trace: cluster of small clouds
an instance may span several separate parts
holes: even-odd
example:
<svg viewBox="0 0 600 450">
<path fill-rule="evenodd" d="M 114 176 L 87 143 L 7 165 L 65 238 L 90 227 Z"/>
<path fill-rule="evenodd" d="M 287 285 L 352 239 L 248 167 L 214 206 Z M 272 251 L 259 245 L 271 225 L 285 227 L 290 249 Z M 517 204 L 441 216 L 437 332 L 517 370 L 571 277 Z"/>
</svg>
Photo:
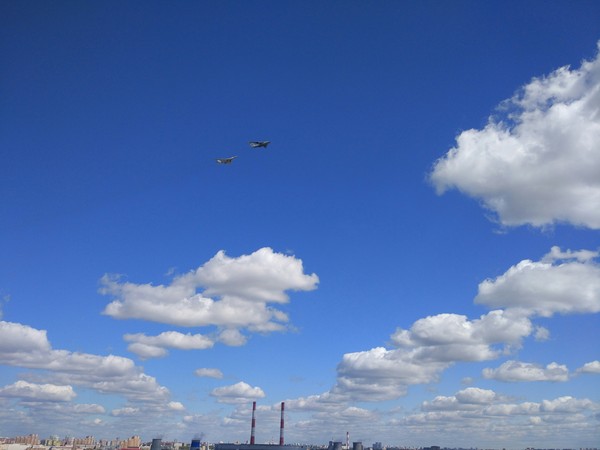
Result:
<svg viewBox="0 0 600 450">
<path fill-rule="evenodd" d="M 419 319 L 408 329 L 398 328 L 389 339 L 396 348 L 379 347 L 364 351 L 345 354 L 337 367 L 338 379 L 331 393 L 340 397 L 359 401 L 395 399 L 406 394 L 409 385 L 434 383 L 446 369 L 458 362 L 479 362 L 493 360 L 510 354 L 521 347 L 524 339 L 532 335 L 537 339 L 548 339 L 548 329 L 534 325 L 533 320 L 538 316 L 549 317 L 555 314 L 595 313 L 600 311 L 600 266 L 596 261 L 599 255 L 597 251 L 562 251 L 556 246 L 539 261 L 524 260 L 509 268 L 504 274 L 480 283 L 474 302 L 496 308 L 474 320 L 459 314 L 439 314 Z M 512 361 L 504 363 L 499 369 L 485 369 L 484 377 L 505 380 L 520 381 L 566 381 L 570 374 L 565 366 L 553 362 L 544 368 L 531 364 Z M 576 371 L 580 373 L 591 372 L 596 364 L 592 362 Z"/>
<path fill-rule="evenodd" d="M 53 348 L 47 337 L 47 331 L 17 323 L 0 321 L 0 364 L 10 366 L 31 369 L 37 372 L 21 375 L 21 379 L 12 384 L 0 387 L 0 401 L 16 400 L 23 406 L 30 409 L 30 414 L 6 404 L 0 416 L 4 423 L 52 423 L 72 417 L 106 414 L 105 408 L 97 404 L 73 403 L 76 399 L 79 390 L 91 390 L 102 394 L 123 396 L 129 403 L 145 405 L 145 409 L 160 412 L 182 409 L 183 405 L 173 403 L 170 399 L 170 391 L 165 387 L 160 385 L 154 377 L 148 375 L 129 358 L 112 355 L 102 356 L 85 353 L 78 353 Z"/>
<path fill-rule="evenodd" d="M 124 334 L 124 340 L 129 343 L 128 349 L 142 359 L 165 357 L 169 349 L 202 350 L 211 348 L 218 342 L 231 346 L 245 345 L 247 338 L 241 331 L 265 333 L 287 329 L 288 316 L 270 305 L 288 303 L 287 290 L 314 290 L 318 282 L 318 276 L 303 274 L 302 260 L 263 248 L 251 254 L 230 259 L 221 251 L 204 265 L 189 273 L 175 278 L 169 286 L 138 285 L 120 282 L 118 278 L 106 276 L 102 279 L 101 293 L 116 296 L 103 313 L 119 319 L 134 318 L 181 326 L 212 326 L 218 329 L 212 334 L 184 333 L 177 331 L 166 331 L 154 336 L 138 333 Z M 137 420 L 150 414 L 183 413 L 187 408 L 180 402 L 170 400 L 170 391 L 128 358 L 112 355 L 104 356 L 53 349 L 45 331 L 17 323 L 0 321 L 0 364 L 36 370 L 12 384 L 0 387 L 0 400 L 6 407 L 2 419 L 51 421 L 50 415 L 100 415 Z M 220 403 L 238 404 L 266 396 L 261 388 L 239 382 L 233 385 L 216 388 L 209 394 Z M 102 394 L 120 396 L 127 400 L 125 404 L 108 412 L 100 405 L 74 404 L 80 389 L 95 391 Z M 224 378 L 219 368 L 200 368 L 195 371 L 197 377 Z M 37 412 L 26 415 L 23 410 L 10 407 L 7 401 L 13 399 Z M 86 423 L 107 426 L 107 420 L 97 417 L 86 419 Z"/>
<path fill-rule="evenodd" d="M 211 334 L 185 334 L 175 331 L 164 332 L 157 336 L 148 336 L 140 333 L 124 335 L 125 340 L 131 343 L 128 349 L 144 359 L 162 357 L 168 353 L 168 349 L 198 350 L 211 348 L 218 342 L 231 346 L 240 346 L 246 343 L 247 337 L 242 331 L 266 333 L 285 330 L 289 319 L 286 313 L 272 306 L 272 304 L 283 304 L 289 301 L 286 291 L 308 291 L 316 289 L 319 280 L 316 274 L 304 274 L 302 261 L 292 256 L 274 252 L 271 248 L 264 247 L 249 255 L 231 258 L 221 251 L 199 268 L 175 278 L 169 286 L 123 282 L 117 277 L 105 275 L 102 279 L 101 293 L 114 296 L 114 300 L 106 306 L 103 313 L 117 319 L 139 319 L 184 327 L 217 327 L 218 331 Z"/>
<path fill-rule="evenodd" d="M 459 425 L 465 437 L 483 442 L 490 438 L 497 444 L 510 441 L 516 437 L 528 440 L 543 441 L 548 438 L 548 430 L 552 429 L 552 439 L 556 442 L 562 438 L 566 442 L 581 435 L 593 436 L 595 432 L 595 415 L 600 409 L 600 404 L 589 399 L 564 396 L 538 402 L 517 402 L 490 389 L 468 388 L 458 392 L 451 396 L 436 396 L 433 400 L 423 402 L 420 411 L 392 420 L 391 424 L 402 429 L 405 435 L 420 433 L 427 433 L 434 437 L 444 435 Z"/>
<path fill-rule="evenodd" d="M 538 227 L 559 223 L 566 223 L 600 230 L 600 159 L 597 154 L 600 140 L 600 57 L 592 60 L 583 62 L 579 69 L 563 67 L 545 77 L 535 78 L 510 99 L 503 102 L 498 116 L 489 118 L 487 125 L 481 130 L 472 129 L 464 131 L 456 138 L 456 146 L 435 163 L 430 174 L 430 180 L 439 194 L 454 188 L 481 201 L 484 207 L 496 214 L 499 222 L 505 226 L 532 225 Z"/>
</svg>

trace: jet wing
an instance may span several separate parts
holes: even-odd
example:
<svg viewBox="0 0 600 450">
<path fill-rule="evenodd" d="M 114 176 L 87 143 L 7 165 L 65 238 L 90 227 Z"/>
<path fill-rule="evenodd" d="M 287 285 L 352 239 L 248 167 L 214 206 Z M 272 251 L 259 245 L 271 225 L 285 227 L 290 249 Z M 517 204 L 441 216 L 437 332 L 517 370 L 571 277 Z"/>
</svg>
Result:
<svg viewBox="0 0 600 450">
<path fill-rule="evenodd" d="M 233 159 L 234 159 L 238 156 L 232 156 L 234 157 L 224 158 L 220 158 L 216 159 L 216 162 L 220 164 L 228 164 L 232 163 Z"/>
<path fill-rule="evenodd" d="M 270 142 L 271 141 L 250 141 L 249 143 L 252 148 L 257 148 L 262 147 L 266 148 Z"/>
</svg>

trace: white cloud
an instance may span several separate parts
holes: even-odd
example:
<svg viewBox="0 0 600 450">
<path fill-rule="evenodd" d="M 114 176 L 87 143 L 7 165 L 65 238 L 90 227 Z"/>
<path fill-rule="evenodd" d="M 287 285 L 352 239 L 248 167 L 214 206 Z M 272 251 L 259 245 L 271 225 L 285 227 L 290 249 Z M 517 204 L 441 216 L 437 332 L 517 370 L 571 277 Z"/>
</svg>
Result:
<svg viewBox="0 0 600 450">
<path fill-rule="evenodd" d="M 401 418 L 390 420 L 389 424 L 396 429 L 401 429 L 405 439 L 426 435 L 428 441 L 443 438 L 447 440 L 449 436 L 460 436 L 459 441 L 467 443 L 476 440 L 483 441 L 492 433 L 496 443 L 504 439 L 508 442 L 516 437 L 516 442 L 529 441 L 541 442 L 548 436 L 553 436 L 554 441 L 558 435 L 566 442 L 574 438 L 595 442 L 598 435 L 596 414 L 600 405 L 586 398 L 561 397 L 537 402 L 512 403 L 508 401 L 506 396 L 487 389 L 470 388 L 458 392 L 452 396 L 439 396 L 430 401 L 423 402 L 421 408 L 422 412 L 409 414 Z"/>
<path fill-rule="evenodd" d="M 466 316 L 455 314 L 441 314 L 417 320 L 409 330 L 398 328 L 391 337 L 391 341 L 399 348 L 391 349 L 380 347 L 365 351 L 345 354 L 337 367 L 338 377 L 333 393 L 354 399 L 375 401 L 392 399 L 405 395 L 408 386 L 429 383 L 437 381 L 441 373 L 456 362 L 483 361 L 494 359 L 514 347 L 520 347 L 522 339 L 533 333 L 534 328 L 529 319 L 518 312 L 496 310 L 488 313 L 475 320 L 469 320 Z"/>
<path fill-rule="evenodd" d="M 206 377 L 218 379 L 222 379 L 223 378 L 223 374 L 220 369 L 214 368 L 199 368 L 194 371 L 194 374 L 199 377 Z"/>
<path fill-rule="evenodd" d="M 287 303 L 287 290 L 306 291 L 316 289 L 319 280 L 316 274 L 304 275 L 302 261 L 294 257 L 274 252 L 269 248 L 262 248 L 249 255 L 243 255 L 237 258 L 228 258 L 222 250 L 205 264 L 194 271 L 178 277 L 169 285 L 134 284 L 106 276 L 102 278 L 101 293 L 113 295 L 117 298 L 106 306 L 103 313 L 118 319 L 134 318 L 182 326 L 203 326 L 214 325 L 231 329 L 245 328 L 251 331 L 266 332 L 283 330 L 288 319 L 286 313 L 267 305 L 271 303 Z"/>
<path fill-rule="evenodd" d="M 437 396 L 431 401 L 424 401 L 420 408 L 424 411 L 451 411 L 459 409 L 460 406 L 458 401 L 455 396 Z"/>
<path fill-rule="evenodd" d="M 325 412 L 329 413 L 340 410 L 340 406 L 348 398 L 333 394 L 330 392 L 324 392 L 326 393 L 286 400 L 286 404 L 289 410 L 317 412 Z"/>
<path fill-rule="evenodd" d="M 50 347 L 45 330 L 38 330 L 25 325 L 10 322 L 0 321 L 0 355 L 4 355 L 6 359 L 11 355 L 20 355 L 29 352 L 41 352 L 48 351 Z"/>
<path fill-rule="evenodd" d="M 248 384 L 244 382 L 240 382 L 233 385 L 216 388 L 211 391 L 210 395 L 216 398 L 219 403 L 244 403 L 250 400 L 265 397 L 264 391 L 258 387 L 252 387 Z"/>
<path fill-rule="evenodd" d="M 168 347 L 183 350 L 202 350 L 214 347 L 214 341 L 210 338 L 201 334 L 185 334 L 173 331 L 168 331 L 155 336 L 148 336 L 142 333 L 134 334 L 126 334 L 124 337 L 125 341 L 133 343 L 128 346 L 128 349 L 144 359 L 166 356 Z"/>
<path fill-rule="evenodd" d="M 545 317 L 549 317 L 557 313 L 565 314 L 572 313 L 595 313 L 600 312 L 600 267 L 592 258 L 598 258 L 598 252 L 586 251 L 590 254 L 585 259 L 569 257 L 566 261 L 561 258 L 563 254 L 555 246 L 550 253 L 546 255 L 538 262 L 524 260 L 508 269 L 504 274 L 494 279 L 489 279 L 481 282 L 474 302 L 492 307 L 512 308 L 521 310 L 528 315 L 537 314 Z"/>
<path fill-rule="evenodd" d="M 116 417 L 129 416 L 137 415 L 140 411 L 139 408 L 127 407 L 122 408 L 114 409 L 111 411 L 111 415 Z"/>
<path fill-rule="evenodd" d="M 600 374 L 600 361 L 596 360 L 595 361 L 589 362 L 583 365 L 581 368 L 577 369 L 577 373 L 579 373 Z"/>
<path fill-rule="evenodd" d="M 51 384 L 36 384 L 20 380 L 12 384 L 0 389 L 0 397 L 16 397 L 26 401 L 40 401 L 65 402 L 73 400 L 77 395 L 71 386 L 62 386 Z"/>
<path fill-rule="evenodd" d="M 129 351 L 136 354 L 141 359 L 145 360 L 155 358 L 160 358 L 164 357 L 168 355 L 168 350 L 164 348 L 152 345 L 150 345 L 138 342 L 134 342 L 127 347 Z"/>
<path fill-rule="evenodd" d="M 569 371 L 565 365 L 560 365 L 554 362 L 550 363 L 545 367 L 535 364 L 516 361 L 507 361 L 499 367 L 495 369 L 485 368 L 482 373 L 484 378 L 507 382 L 555 381 L 555 382 L 568 381 L 569 377 Z"/>
<path fill-rule="evenodd" d="M 78 405 L 74 405 L 73 410 L 75 413 L 82 414 L 101 414 L 105 413 L 105 409 L 102 405 L 94 404 L 76 404 Z"/>
<path fill-rule="evenodd" d="M 423 424 L 437 422 L 441 420 L 466 421 L 475 419 L 475 422 L 500 416 L 504 416 L 517 418 L 521 416 L 525 418 L 537 417 L 544 421 L 556 415 L 577 414 L 584 422 L 593 418 L 584 414 L 600 409 L 600 404 L 587 399 L 579 399 L 568 396 L 537 402 L 505 403 L 505 396 L 498 394 L 492 390 L 475 388 L 467 388 L 450 397 L 438 396 L 432 402 L 424 401 L 420 408 L 431 413 L 409 415 L 405 420 Z M 516 422 L 512 422 L 510 426 L 515 426 Z"/>
<path fill-rule="evenodd" d="M 436 382 L 444 371 L 456 363 L 489 361 L 514 352 L 521 347 L 525 338 L 533 335 L 538 342 L 548 339 L 550 333 L 546 328 L 534 325 L 529 317 L 535 315 L 550 315 L 555 312 L 596 312 L 600 306 L 600 268 L 594 260 L 599 252 L 586 250 L 574 251 L 563 251 L 554 246 L 549 253 L 542 258 L 544 262 L 534 263 L 527 260 L 510 269 L 501 277 L 481 283 L 476 302 L 507 309 L 495 309 L 472 321 L 463 315 L 446 313 L 426 317 L 415 321 L 409 329 L 398 328 L 391 336 L 391 342 L 396 348 L 377 347 L 369 350 L 344 354 L 337 368 L 337 382 L 326 394 L 299 399 L 298 407 L 319 409 L 327 406 L 323 399 L 342 403 L 353 401 L 384 401 L 404 396 L 409 386 Z M 510 361 L 495 369 L 484 369 L 486 378 L 507 381 L 567 381 L 570 373 L 565 366 L 555 363 L 542 367 L 532 364 Z M 524 267 L 534 273 L 543 272 L 541 281 L 529 273 L 520 275 Z M 510 289 L 501 290 L 512 283 L 516 285 Z M 443 401 L 439 398 L 436 407 Z"/>
<path fill-rule="evenodd" d="M 262 248 L 251 254 L 233 258 L 227 257 L 223 251 L 219 251 L 212 259 L 194 272 L 182 277 L 181 281 L 189 283 L 193 286 L 201 285 L 207 287 L 205 294 L 213 296 L 242 298 L 262 302 L 270 302 L 287 303 L 288 297 L 284 291 L 291 290 L 314 290 L 319 278 L 314 274 L 306 276 L 303 272 L 302 261 L 294 257 L 274 252 L 269 248 Z"/>
<path fill-rule="evenodd" d="M 185 411 L 185 406 L 180 402 L 179 402 L 172 401 L 168 403 L 168 409 L 175 411 Z"/>
<path fill-rule="evenodd" d="M 538 341 L 545 341 L 549 339 L 550 337 L 550 332 L 547 328 L 539 326 L 536 329 L 534 336 L 537 342 Z"/>
<path fill-rule="evenodd" d="M 475 410 L 480 408 L 484 405 L 488 405 L 495 401 L 498 395 L 493 391 L 474 387 L 470 387 L 456 393 L 454 396 L 436 396 L 432 402 L 427 401 L 423 402 L 421 409 L 425 411 L 448 411 L 471 410 Z"/>
<path fill-rule="evenodd" d="M 508 226 L 527 224 L 542 226 L 558 222 L 566 222 L 595 229 L 600 229 L 600 156 L 597 146 L 600 141 L 600 56 L 592 60 L 583 62 L 578 69 L 560 68 L 546 77 L 535 78 L 511 99 L 504 102 L 502 108 L 509 113 L 501 120 L 491 117 L 484 129 L 463 131 L 456 139 L 456 146 L 434 164 L 430 179 L 439 194 L 453 188 L 480 200 L 486 208 L 496 213 L 500 222 Z"/>
<path fill-rule="evenodd" d="M 551 400 L 547 400 L 541 401 L 540 411 L 552 413 L 577 413 L 586 410 L 598 410 L 598 405 L 588 399 L 577 399 L 570 396 L 566 396 Z"/>
<path fill-rule="evenodd" d="M 165 402 L 170 396 L 169 390 L 157 383 L 156 379 L 145 374 L 131 359 L 113 355 L 104 356 L 53 349 L 46 336 L 46 330 L 38 330 L 25 325 L 7 322 L 0 322 L 0 364 L 49 371 L 47 378 L 57 385 L 74 385 L 86 387 L 103 393 L 123 395 L 131 401 L 158 402 Z"/>
<path fill-rule="evenodd" d="M 130 378 L 122 378 L 110 379 L 93 383 L 90 387 L 103 393 L 110 393 L 123 395 L 127 398 L 132 400 L 146 402 L 165 402 L 169 397 L 169 390 L 165 387 L 159 385 L 154 377 L 142 373 L 140 373 Z"/>
<path fill-rule="evenodd" d="M 503 403 L 499 403 L 488 406 L 484 408 L 483 413 L 489 416 L 520 416 L 525 415 L 527 416 L 540 413 L 540 404 L 533 402 L 524 402 L 519 404 Z"/>
<path fill-rule="evenodd" d="M 557 246 L 553 246 L 550 251 L 542 258 L 542 261 L 551 263 L 562 260 L 566 261 L 571 260 L 575 260 L 582 263 L 589 262 L 598 257 L 599 253 L 598 251 L 586 250 L 571 251 L 570 249 L 563 251 Z"/>
<path fill-rule="evenodd" d="M 473 387 L 469 387 L 456 393 L 455 396 L 457 400 L 461 403 L 466 404 L 476 404 L 480 405 L 489 404 L 493 402 L 496 397 L 496 393 L 490 390 Z"/>
<path fill-rule="evenodd" d="M 231 346 L 240 346 L 245 345 L 247 341 L 247 337 L 240 332 L 239 330 L 235 329 L 225 329 L 220 332 L 218 336 L 218 341 L 226 345 Z"/>
<path fill-rule="evenodd" d="M 337 368 L 338 375 L 337 384 L 333 393 L 344 395 L 356 400 L 379 401 L 397 398 L 406 394 L 407 385 L 426 383 L 436 381 L 441 371 L 450 366 L 448 361 L 424 360 L 420 359 L 417 350 L 409 350 L 401 349 L 389 350 L 382 347 L 378 347 L 367 351 L 348 353 L 344 355 Z"/>
<path fill-rule="evenodd" d="M 521 314 L 510 311 L 494 310 L 482 316 L 478 319 L 471 321 L 464 315 L 452 314 L 440 314 L 417 320 L 409 330 L 397 329 L 392 336 L 392 342 L 399 346 L 419 348 L 421 352 L 435 357 L 439 360 L 445 359 L 451 361 L 479 361 L 494 358 L 499 353 L 489 346 L 493 344 L 507 344 L 518 345 L 523 338 L 531 334 L 533 327 L 530 321 Z"/>
</svg>

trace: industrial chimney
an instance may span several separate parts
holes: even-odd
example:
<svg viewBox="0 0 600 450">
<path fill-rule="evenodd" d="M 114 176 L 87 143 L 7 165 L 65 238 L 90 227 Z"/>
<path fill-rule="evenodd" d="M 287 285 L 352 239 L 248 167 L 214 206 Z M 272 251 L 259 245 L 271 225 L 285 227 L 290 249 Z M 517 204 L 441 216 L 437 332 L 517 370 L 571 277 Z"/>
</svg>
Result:
<svg viewBox="0 0 600 450">
<path fill-rule="evenodd" d="M 254 445 L 255 443 L 255 417 L 256 405 L 256 401 L 253 402 L 252 413 L 251 430 L 250 445 Z"/>
<path fill-rule="evenodd" d="M 282 446 L 284 445 L 284 402 L 281 402 L 281 412 L 280 431 L 280 436 L 279 445 Z"/>
</svg>

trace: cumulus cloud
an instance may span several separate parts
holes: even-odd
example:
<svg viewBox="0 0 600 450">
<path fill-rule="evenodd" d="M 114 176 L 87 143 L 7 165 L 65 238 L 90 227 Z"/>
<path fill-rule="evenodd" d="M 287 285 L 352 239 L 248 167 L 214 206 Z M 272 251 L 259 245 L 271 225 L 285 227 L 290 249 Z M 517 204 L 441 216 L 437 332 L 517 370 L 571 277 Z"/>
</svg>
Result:
<svg viewBox="0 0 600 450">
<path fill-rule="evenodd" d="M 262 248 L 249 255 L 243 255 L 237 258 L 230 258 L 221 250 L 209 261 L 197 269 L 174 279 L 169 286 L 121 282 L 118 278 L 107 276 L 102 277 L 101 293 L 117 297 L 104 309 L 103 313 L 118 319 L 134 318 L 181 326 L 207 326 L 212 325 L 229 329 L 245 328 L 251 331 L 266 332 L 283 330 L 289 318 L 285 313 L 268 305 L 285 303 L 289 300 L 286 291 L 307 291 L 315 289 L 319 281 L 316 274 L 306 275 L 303 271 L 302 260 L 276 252 L 269 248 Z"/>
<path fill-rule="evenodd" d="M 139 408 L 127 407 L 122 408 L 114 409 L 111 411 L 111 415 L 115 417 L 132 416 L 138 414 L 139 410 Z"/>
<path fill-rule="evenodd" d="M 544 412 L 557 413 L 577 413 L 586 410 L 597 410 L 599 405 L 588 399 L 579 399 L 568 396 L 564 396 L 553 400 L 543 400 L 540 406 L 540 410 Z"/>
<path fill-rule="evenodd" d="M 185 334 L 173 331 L 168 331 L 155 336 L 148 336 L 142 333 L 134 334 L 126 334 L 124 337 L 125 341 L 131 342 L 127 349 L 137 354 L 143 359 L 166 356 L 168 348 L 172 348 L 186 350 L 202 350 L 214 347 L 214 342 L 210 337 L 200 334 Z"/>
<path fill-rule="evenodd" d="M 172 401 L 167 404 L 168 409 L 175 411 L 185 411 L 185 406 L 180 402 L 179 402 Z"/>
<path fill-rule="evenodd" d="M 545 367 L 535 364 L 516 361 L 507 361 L 499 367 L 495 369 L 485 368 L 482 373 L 484 378 L 507 382 L 551 381 L 557 382 L 569 380 L 569 372 L 566 366 L 552 362 Z"/>
<path fill-rule="evenodd" d="M 417 320 L 409 330 L 398 328 L 392 336 L 392 342 L 398 346 L 405 347 L 418 348 L 423 359 L 434 357 L 439 360 L 458 361 L 480 361 L 495 358 L 499 351 L 489 346 L 496 344 L 506 344 L 519 345 L 522 339 L 532 333 L 533 327 L 529 319 L 520 314 L 504 310 L 494 310 L 471 321 L 465 315 L 451 314 L 440 314 Z"/>
<path fill-rule="evenodd" d="M 577 369 L 577 373 L 599 374 L 600 374 L 600 361 L 596 360 L 595 361 L 589 362 L 583 365 L 581 368 Z"/>
<path fill-rule="evenodd" d="M 538 402 L 507 403 L 505 397 L 491 390 L 476 388 L 469 388 L 458 392 L 452 396 L 437 396 L 431 401 L 425 401 L 421 406 L 421 410 L 435 413 L 426 415 L 418 414 L 411 417 L 422 419 L 435 419 L 442 417 L 434 412 L 445 411 L 464 412 L 470 416 L 460 415 L 453 416 L 458 420 L 473 416 L 473 412 L 477 412 L 481 416 L 535 416 L 540 417 L 559 414 L 582 414 L 586 412 L 592 412 L 598 409 L 600 405 L 588 399 L 579 399 L 568 396 L 560 397 L 555 399 Z M 446 418 L 451 417 L 446 414 Z"/>
<path fill-rule="evenodd" d="M 558 222 L 564 222 L 600 230 L 600 154 L 597 149 L 600 138 L 600 55 L 591 60 L 583 62 L 578 69 L 563 67 L 544 77 L 534 78 L 510 99 L 502 103 L 500 112 L 503 117 L 490 117 L 486 126 L 480 130 L 473 129 L 462 132 L 456 139 L 456 145 L 443 157 L 436 161 L 430 174 L 430 180 L 439 194 L 454 188 L 481 201 L 485 208 L 495 213 L 502 224 L 508 226 L 527 224 L 542 226 Z"/>
<path fill-rule="evenodd" d="M 73 412 L 80 414 L 101 414 L 105 413 L 105 409 L 102 405 L 94 404 L 78 404 L 73 406 Z"/>
<path fill-rule="evenodd" d="M 223 378 L 223 374 L 220 369 L 214 368 L 199 368 L 194 371 L 195 375 L 199 377 L 205 377 L 218 379 L 222 379 Z"/>
<path fill-rule="evenodd" d="M 416 384 L 424 384 L 437 381 L 441 373 L 456 362 L 483 361 L 494 359 L 520 345 L 522 340 L 533 332 L 534 328 L 529 319 L 521 314 L 516 314 L 511 311 L 496 310 L 488 313 L 475 320 L 469 320 L 466 316 L 455 314 L 441 314 L 417 320 L 408 331 L 399 327 L 391 337 L 391 342 L 398 348 L 390 349 L 380 347 L 365 351 L 345 354 L 337 367 L 338 377 L 333 393 L 359 400 L 387 400 L 405 395 L 408 386 Z"/>
<path fill-rule="evenodd" d="M 522 346 L 525 338 L 532 337 L 539 341 L 547 340 L 551 334 L 548 329 L 532 324 L 532 318 L 536 316 L 550 316 L 555 313 L 592 313 L 600 311 L 600 266 L 596 263 L 599 252 L 588 250 L 571 251 L 553 247 L 539 262 L 523 261 L 509 269 L 504 275 L 481 283 L 475 302 L 497 308 L 473 320 L 463 315 L 448 313 L 429 316 L 415 321 L 409 329 L 399 328 L 391 335 L 390 342 L 395 348 L 380 347 L 345 354 L 337 367 L 337 381 L 328 394 L 338 402 L 359 401 L 385 401 L 405 395 L 409 386 L 436 382 L 444 371 L 456 363 L 489 361 L 513 353 Z M 510 361 L 495 369 L 484 369 L 484 377 L 506 381 L 567 381 L 570 372 L 565 366 L 555 363 L 542 367 L 533 364 Z M 303 399 L 307 404 L 322 405 L 322 396 Z"/>
<path fill-rule="evenodd" d="M 508 269 L 504 274 L 494 279 L 488 279 L 479 284 L 475 303 L 482 304 L 492 307 L 520 309 L 525 314 L 549 317 L 557 313 L 563 314 L 574 313 L 600 313 L 600 265 L 596 262 L 598 251 L 561 252 L 558 247 L 553 247 L 551 251 L 539 261 L 524 260 Z"/>
<path fill-rule="evenodd" d="M 244 382 L 240 382 L 233 385 L 216 388 L 211 391 L 210 395 L 216 398 L 219 403 L 244 403 L 250 400 L 265 397 L 264 391 L 258 387 L 253 387 Z"/>
<path fill-rule="evenodd" d="M 220 332 L 217 338 L 218 341 L 226 345 L 231 346 L 240 346 L 245 345 L 247 341 L 247 337 L 240 332 L 239 330 L 235 329 L 225 329 Z"/>
<path fill-rule="evenodd" d="M 61 385 L 77 385 L 110 394 L 120 394 L 133 401 L 143 401 L 164 402 L 169 398 L 170 394 L 167 388 L 159 385 L 154 377 L 146 375 L 131 359 L 113 355 L 104 356 L 53 349 L 47 338 L 45 330 L 39 330 L 18 323 L 0 322 L 0 364 L 17 367 L 47 370 L 50 374 L 46 377 L 52 380 L 52 384 Z"/>
<path fill-rule="evenodd" d="M 326 392 L 322 394 L 317 394 L 299 398 L 286 400 L 286 404 L 290 410 L 317 412 L 324 412 L 331 413 L 339 410 L 342 403 L 347 400 L 347 397 L 334 394 L 331 392 Z"/>
<path fill-rule="evenodd" d="M 482 405 L 487 405 L 492 404 L 497 397 L 496 393 L 492 390 L 482 389 L 474 387 L 470 387 L 458 392 L 453 396 L 436 396 L 432 402 L 427 401 L 423 402 L 421 409 L 425 411 L 445 411 L 468 410 L 480 409 Z"/>
<path fill-rule="evenodd" d="M 537 326 L 539 327 L 536 327 L 535 335 L 534 335 L 536 340 L 539 341 L 545 341 L 549 339 L 550 337 L 550 331 L 546 328 L 541 326 Z"/>
<path fill-rule="evenodd" d="M 0 397 L 16 397 L 25 401 L 39 401 L 66 402 L 72 400 L 77 396 L 71 385 L 62 386 L 51 384 L 36 384 L 20 380 L 12 384 L 0 389 Z"/>
<path fill-rule="evenodd" d="M 16 323 L 0 321 L 0 354 L 6 357 L 10 354 L 15 355 L 21 355 L 30 352 L 42 352 L 50 350 L 50 345 L 47 339 L 46 330 L 39 330 L 23 325 Z"/>
<path fill-rule="evenodd" d="M 145 344 L 141 342 L 134 342 L 127 346 L 129 351 L 136 354 L 140 359 L 145 360 L 155 358 L 160 358 L 164 357 L 168 355 L 168 350 L 162 347 L 151 345 Z"/>
</svg>

